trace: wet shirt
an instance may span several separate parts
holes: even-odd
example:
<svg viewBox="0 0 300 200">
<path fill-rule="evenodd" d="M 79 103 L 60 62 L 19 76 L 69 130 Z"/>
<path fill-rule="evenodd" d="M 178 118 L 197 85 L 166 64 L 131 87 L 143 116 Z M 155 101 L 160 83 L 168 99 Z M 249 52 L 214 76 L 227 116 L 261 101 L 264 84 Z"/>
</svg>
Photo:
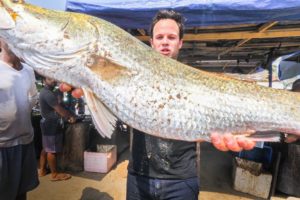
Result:
<svg viewBox="0 0 300 200">
<path fill-rule="evenodd" d="M 24 64 L 22 64 L 23 68 L 20 70 L 16 70 L 4 62 L 0 61 L 0 81 L 1 79 L 0 88 L 0 147 L 10 147 L 22 144 L 26 144 L 30 143 L 33 139 L 33 129 L 31 123 L 31 110 L 37 99 L 37 90 L 36 90 L 34 73 L 32 69 Z"/>
<path fill-rule="evenodd" d="M 300 184 L 300 140 L 297 141 L 289 144 L 285 143 L 281 144 L 281 154 L 282 154 L 279 168 L 277 185 L 276 186 L 278 190 L 286 194 L 288 194 L 294 196 L 300 196 L 300 190 L 299 192 Z"/>
<path fill-rule="evenodd" d="M 153 178 L 168 179 L 184 179 L 193 177 L 197 177 L 196 166 L 196 143 L 183 141 L 165 139 L 157 137 L 152 136 L 144 133 L 134 129 L 132 144 L 132 149 L 129 162 L 128 169 L 129 173 Z"/>
</svg>

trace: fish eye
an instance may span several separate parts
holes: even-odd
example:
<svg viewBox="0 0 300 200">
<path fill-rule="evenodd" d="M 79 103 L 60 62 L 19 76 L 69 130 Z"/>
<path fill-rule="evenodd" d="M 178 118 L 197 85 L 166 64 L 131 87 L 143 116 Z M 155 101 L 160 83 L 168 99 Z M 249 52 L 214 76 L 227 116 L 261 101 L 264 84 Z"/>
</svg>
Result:
<svg viewBox="0 0 300 200">
<path fill-rule="evenodd" d="M 11 2 L 16 3 L 20 3 L 20 4 L 24 3 L 24 0 L 11 0 Z"/>
</svg>

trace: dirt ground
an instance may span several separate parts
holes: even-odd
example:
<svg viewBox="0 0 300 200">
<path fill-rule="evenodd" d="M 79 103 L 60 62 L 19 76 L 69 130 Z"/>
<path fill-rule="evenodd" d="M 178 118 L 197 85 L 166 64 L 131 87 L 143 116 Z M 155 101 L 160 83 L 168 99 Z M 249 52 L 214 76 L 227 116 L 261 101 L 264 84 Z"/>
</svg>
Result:
<svg viewBox="0 0 300 200">
<path fill-rule="evenodd" d="M 126 194 L 126 185 L 127 169 L 129 150 L 127 150 L 120 155 L 117 163 L 109 173 L 105 174 L 86 172 L 72 173 L 73 176 L 70 180 L 57 182 L 51 182 L 49 175 L 40 178 L 40 185 L 34 190 L 28 193 L 28 200 L 97 200 L 125 200 Z M 201 146 L 201 152 L 200 179 L 201 191 L 199 197 L 200 200 L 214 200 L 218 199 L 227 200 L 238 200 L 259 199 L 259 198 L 233 190 L 232 185 L 232 156 L 230 153 L 217 151 L 208 144 L 203 143 Z M 280 195 L 276 195 L 270 199 L 275 200 L 280 200 L 285 199 L 292 200 L 296 200 L 297 198 Z"/>
</svg>

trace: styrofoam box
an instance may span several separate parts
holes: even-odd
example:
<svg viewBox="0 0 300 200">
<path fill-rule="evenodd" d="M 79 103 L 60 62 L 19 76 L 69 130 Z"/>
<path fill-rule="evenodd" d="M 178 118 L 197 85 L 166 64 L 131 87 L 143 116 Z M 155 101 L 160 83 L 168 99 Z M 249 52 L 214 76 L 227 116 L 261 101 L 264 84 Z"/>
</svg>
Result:
<svg viewBox="0 0 300 200">
<path fill-rule="evenodd" d="M 271 187 L 272 177 L 273 176 L 269 173 L 263 172 L 258 174 L 254 174 L 250 172 L 252 171 L 256 171 L 254 168 L 250 170 L 252 166 L 256 167 L 257 162 L 250 161 L 243 159 L 238 158 L 236 157 L 234 162 L 233 175 L 233 186 L 235 190 L 253 195 L 259 197 L 267 199 L 269 195 Z M 244 162 L 242 163 L 249 167 L 249 169 L 245 169 L 244 167 L 238 165 L 237 163 L 237 159 L 239 159 Z"/>
<path fill-rule="evenodd" d="M 105 148 L 102 149 L 108 149 L 107 151 L 97 152 L 93 152 L 85 151 L 84 154 L 84 170 L 89 172 L 93 172 L 106 173 L 109 171 L 116 162 L 117 158 L 117 154 L 116 145 L 100 145 Z"/>
</svg>

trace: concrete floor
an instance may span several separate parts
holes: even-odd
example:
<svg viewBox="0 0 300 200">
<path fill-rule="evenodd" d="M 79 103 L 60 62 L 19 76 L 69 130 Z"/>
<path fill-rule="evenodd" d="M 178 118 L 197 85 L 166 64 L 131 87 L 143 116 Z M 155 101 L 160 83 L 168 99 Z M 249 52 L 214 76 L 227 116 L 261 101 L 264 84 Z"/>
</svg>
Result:
<svg viewBox="0 0 300 200">
<path fill-rule="evenodd" d="M 118 159 L 118 161 L 114 168 L 107 174 L 93 173 L 88 172 L 72 173 L 73 176 L 70 180 L 57 182 L 51 182 L 49 175 L 40 178 L 40 185 L 34 190 L 28 193 L 28 200 L 97 200 L 125 200 L 126 192 L 126 182 L 129 151 L 127 149 Z M 199 197 L 202 200 L 214 200 L 218 199 L 227 200 L 238 200 L 259 199 L 259 198 L 233 190 L 232 185 L 232 180 L 231 176 L 232 170 L 232 155 L 227 152 L 221 152 L 216 150 L 207 143 L 203 143 L 201 146 L 201 152 L 200 179 L 201 191 Z M 275 200 L 281 200 L 285 199 L 292 200 L 296 200 L 297 198 L 280 195 L 276 195 L 270 199 Z"/>
</svg>

